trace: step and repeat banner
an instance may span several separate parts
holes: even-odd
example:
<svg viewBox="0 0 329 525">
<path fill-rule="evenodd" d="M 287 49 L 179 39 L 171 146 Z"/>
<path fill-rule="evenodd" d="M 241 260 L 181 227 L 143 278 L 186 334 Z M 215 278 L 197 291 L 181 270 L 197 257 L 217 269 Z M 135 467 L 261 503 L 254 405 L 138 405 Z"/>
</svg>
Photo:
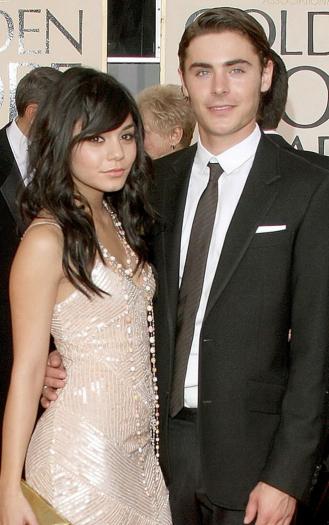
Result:
<svg viewBox="0 0 329 525">
<path fill-rule="evenodd" d="M 15 116 L 15 103 L 14 98 L 16 86 L 21 77 L 33 68 L 39 66 L 50 66 L 63 70 L 74 65 L 85 65 L 106 71 L 107 29 L 107 0 L 70 0 L 65 2 L 57 0 L 0 0 L 0 128 Z"/>
<path fill-rule="evenodd" d="M 207 8 L 225 6 L 236 7 L 246 10 L 260 22 L 264 29 L 274 50 L 280 54 L 286 65 L 289 77 L 289 96 L 284 119 L 278 130 L 289 142 L 299 148 L 311 150 L 329 155 L 329 0 L 241 0 L 220 2 L 208 0 L 166 0 L 162 15 L 162 28 L 161 83 L 179 83 L 177 50 L 179 42 L 187 22 L 195 17 L 196 13 Z"/>
</svg>

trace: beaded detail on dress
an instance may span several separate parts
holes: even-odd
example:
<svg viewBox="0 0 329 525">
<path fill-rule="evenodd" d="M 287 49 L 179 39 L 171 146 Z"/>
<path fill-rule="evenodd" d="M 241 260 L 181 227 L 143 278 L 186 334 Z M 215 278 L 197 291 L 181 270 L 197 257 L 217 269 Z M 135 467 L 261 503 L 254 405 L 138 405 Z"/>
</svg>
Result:
<svg viewBox="0 0 329 525">
<path fill-rule="evenodd" d="M 55 305 L 52 322 L 52 333 L 67 370 L 67 384 L 58 397 L 41 417 L 33 434 L 28 451 L 26 463 L 27 481 L 75 525 L 171 525 L 168 495 L 154 449 L 158 446 L 158 408 L 154 360 L 150 368 L 150 342 L 154 346 L 152 328 L 153 318 L 151 304 L 155 286 L 151 268 L 147 264 L 137 278 L 111 256 L 106 249 L 101 248 L 106 264 L 97 259 L 92 272 L 93 282 L 106 293 L 89 299 L 77 289 L 66 299 Z M 118 235 L 123 235 L 117 220 Z M 128 260 L 129 251 L 125 245 Z"/>
</svg>

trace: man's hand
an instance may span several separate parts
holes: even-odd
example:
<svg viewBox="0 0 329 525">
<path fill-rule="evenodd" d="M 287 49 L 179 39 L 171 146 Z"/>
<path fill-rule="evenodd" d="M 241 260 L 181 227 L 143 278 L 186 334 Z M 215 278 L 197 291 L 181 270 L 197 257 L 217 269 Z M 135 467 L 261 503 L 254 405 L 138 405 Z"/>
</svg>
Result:
<svg viewBox="0 0 329 525">
<path fill-rule="evenodd" d="M 256 518 L 255 525 L 289 525 L 294 515 L 296 507 L 296 499 L 281 491 L 263 482 L 259 482 L 250 494 L 244 520 L 245 525 L 252 523 Z"/>
<path fill-rule="evenodd" d="M 43 408 L 49 408 L 50 402 L 56 400 L 58 395 L 57 389 L 65 387 L 66 373 L 61 357 L 57 349 L 49 354 L 48 361 L 42 394 L 41 400 L 41 404 Z"/>
</svg>

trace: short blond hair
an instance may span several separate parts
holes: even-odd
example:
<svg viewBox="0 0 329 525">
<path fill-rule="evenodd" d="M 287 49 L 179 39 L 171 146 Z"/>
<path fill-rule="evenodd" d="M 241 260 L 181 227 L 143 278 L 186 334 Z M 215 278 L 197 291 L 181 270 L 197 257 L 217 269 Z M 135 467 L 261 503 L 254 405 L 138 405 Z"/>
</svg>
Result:
<svg viewBox="0 0 329 525">
<path fill-rule="evenodd" d="M 141 113 L 146 110 L 151 113 L 154 126 L 159 133 L 165 132 L 170 132 L 173 128 L 178 127 L 182 128 L 183 132 L 180 144 L 183 148 L 189 146 L 191 142 L 196 122 L 194 114 L 188 101 L 182 93 L 180 86 L 171 84 L 165 85 L 156 85 L 143 89 L 137 96 L 137 103 Z"/>
</svg>

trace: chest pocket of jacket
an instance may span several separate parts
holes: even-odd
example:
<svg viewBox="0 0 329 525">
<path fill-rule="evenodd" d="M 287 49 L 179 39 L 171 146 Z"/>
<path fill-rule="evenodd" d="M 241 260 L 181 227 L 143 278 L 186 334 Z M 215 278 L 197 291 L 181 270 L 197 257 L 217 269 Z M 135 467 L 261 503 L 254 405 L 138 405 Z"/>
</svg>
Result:
<svg viewBox="0 0 329 525">
<path fill-rule="evenodd" d="M 269 246 L 273 246 L 284 245 L 289 243 L 291 238 L 291 233 L 286 230 L 270 232 L 259 233 L 255 233 L 253 238 L 249 246 L 251 248 L 260 248 Z"/>
</svg>

